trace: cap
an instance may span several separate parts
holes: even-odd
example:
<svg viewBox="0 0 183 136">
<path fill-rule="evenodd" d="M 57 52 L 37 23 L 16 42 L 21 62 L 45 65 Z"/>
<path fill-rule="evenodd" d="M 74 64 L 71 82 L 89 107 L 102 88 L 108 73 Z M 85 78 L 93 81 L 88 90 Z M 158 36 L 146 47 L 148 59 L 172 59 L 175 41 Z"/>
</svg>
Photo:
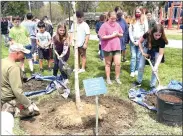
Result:
<svg viewBox="0 0 183 136">
<path fill-rule="evenodd" d="M 25 48 L 24 47 L 23 45 L 19 44 L 15 43 L 17 44 L 10 45 L 9 50 L 9 52 L 19 52 L 20 51 L 26 54 L 29 54 L 30 52 L 31 51 Z"/>
</svg>

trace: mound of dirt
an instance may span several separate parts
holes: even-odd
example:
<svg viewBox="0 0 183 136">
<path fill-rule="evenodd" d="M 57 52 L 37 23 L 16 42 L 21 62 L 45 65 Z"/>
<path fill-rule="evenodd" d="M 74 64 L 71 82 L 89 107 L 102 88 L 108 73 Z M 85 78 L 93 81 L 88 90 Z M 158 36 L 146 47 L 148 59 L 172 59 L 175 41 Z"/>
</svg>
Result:
<svg viewBox="0 0 183 136">
<path fill-rule="evenodd" d="M 50 83 L 49 81 L 40 81 L 33 79 L 31 79 L 31 80 L 25 83 L 23 83 L 23 89 L 25 92 L 34 91 L 45 90 L 46 88 Z"/>
<path fill-rule="evenodd" d="M 158 107 L 157 106 L 157 96 L 154 94 L 147 94 L 144 99 L 144 102 L 150 106 Z"/>
<path fill-rule="evenodd" d="M 73 98 L 69 98 L 66 100 L 56 95 L 55 98 L 50 98 L 49 100 L 40 102 L 41 103 L 37 105 L 40 109 L 40 115 L 35 117 L 30 120 L 21 120 L 21 126 L 28 133 L 32 135 L 66 135 L 94 135 L 95 123 L 95 97 L 86 97 L 82 96 L 81 99 L 82 100 L 81 104 L 82 110 L 80 111 L 76 110 L 76 106 Z M 136 119 L 136 114 L 132 105 L 131 102 L 127 102 L 122 100 L 118 98 L 106 96 L 100 96 L 99 99 L 99 135 L 114 135 L 121 134 L 132 126 Z"/>
</svg>

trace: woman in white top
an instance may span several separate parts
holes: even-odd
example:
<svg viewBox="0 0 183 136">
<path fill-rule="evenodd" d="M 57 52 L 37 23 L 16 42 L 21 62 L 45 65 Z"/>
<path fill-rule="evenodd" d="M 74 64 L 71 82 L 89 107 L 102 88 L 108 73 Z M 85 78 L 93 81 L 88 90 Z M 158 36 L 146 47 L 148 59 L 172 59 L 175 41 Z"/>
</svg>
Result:
<svg viewBox="0 0 183 136">
<path fill-rule="evenodd" d="M 148 31 L 148 23 L 144 13 L 143 14 L 143 9 L 138 7 L 137 9 L 136 7 L 134 14 L 135 12 L 135 14 L 130 23 L 129 31 L 130 43 L 131 59 L 130 69 L 131 73 L 130 76 L 133 77 L 136 75 L 138 75 L 138 69 L 140 57 L 141 54 L 139 48 L 139 44 L 138 44 L 140 37 L 142 37 L 144 33 Z"/>
</svg>

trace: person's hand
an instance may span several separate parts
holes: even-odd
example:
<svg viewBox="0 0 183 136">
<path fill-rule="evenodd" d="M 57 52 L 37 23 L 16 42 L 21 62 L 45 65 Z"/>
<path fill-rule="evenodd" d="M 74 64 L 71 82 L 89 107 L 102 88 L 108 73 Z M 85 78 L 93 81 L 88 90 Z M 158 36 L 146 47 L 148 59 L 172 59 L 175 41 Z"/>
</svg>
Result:
<svg viewBox="0 0 183 136">
<path fill-rule="evenodd" d="M 117 37 L 118 36 L 118 32 L 116 31 L 114 31 L 112 35 L 114 36 L 112 37 Z"/>
<path fill-rule="evenodd" d="M 149 58 L 150 57 L 149 54 L 147 54 L 143 52 L 142 53 L 142 54 L 144 57 Z"/>
<path fill-rule="evenodd" d="M 22 78 L 23 83 L 25 83 L 29 80 L 28 79 L 27 77 L 23 77 L 23 80 Z"/>
<path fill-rule="evenodd" d="M 138 41 L 134 41 L 134 45 L 137 46 L 138 46 Z"/>
<path fill-rule="evenodd" d="M 32 113 L 34 112 L 34 105 L 32 103 L 28 108 L 29 112 Z"/>
<path fill-rule="evenodd" d="M 57 59 L 62 60 L 62 56 L 61 55 L 57 57 L 59 58 Z"/>
</svg>

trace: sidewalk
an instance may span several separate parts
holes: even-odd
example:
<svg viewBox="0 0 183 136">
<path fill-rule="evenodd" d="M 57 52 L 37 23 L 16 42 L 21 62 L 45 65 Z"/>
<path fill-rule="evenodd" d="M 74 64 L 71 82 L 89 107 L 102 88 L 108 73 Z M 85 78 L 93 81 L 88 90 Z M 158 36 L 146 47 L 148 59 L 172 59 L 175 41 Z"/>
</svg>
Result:
<svg viewBox="0 0 183 136">
<path fill-rule="evenodd" d="M 182 40 L 171 40 L 173 39 L 167 41 L 169 41 L 169 44 L 165 46 L 171 48 L 175 48 L 182 49 Z M 90 35 L 90 40 L 97 40 L 98 41 L 99 40 L 97 36 L 98 35 Z"/>
</svg>

